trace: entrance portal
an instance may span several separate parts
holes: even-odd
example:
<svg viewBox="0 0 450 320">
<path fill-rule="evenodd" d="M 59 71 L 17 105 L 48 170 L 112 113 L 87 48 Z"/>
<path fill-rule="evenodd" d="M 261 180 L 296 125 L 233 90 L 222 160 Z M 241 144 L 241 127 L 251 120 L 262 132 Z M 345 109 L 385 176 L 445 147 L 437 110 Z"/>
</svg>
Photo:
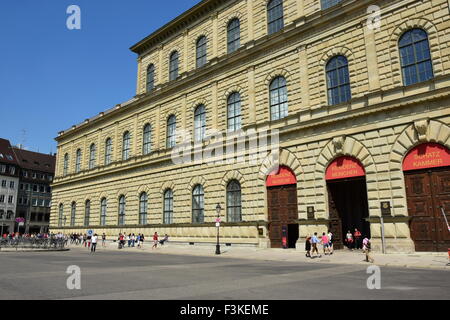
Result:
<svg viewBox="0 0 450 320">
<path fill-rule="evenodd" d="M 403 168 L 405 172 L 405 179 L 408 207 L 408 211 L 411 218 L 410 225 L 411 237 L 415 244 L 416 251 L 429 251 L 446 252 L 450 246 L 450 231 L 447 226 L 441 207 L 443 208 L 448 220 L 450 221 L 450 153 L 448 149 L 438 144 L 428 143 L 419 146 L 413 149 L 406 157 L 404 161 Z"/>
<path fill-rule="evenodd" d="M 269 229 L 269 235 L 272 248 L 283 248 L 283 242 L 290 248 L 295 248 L 299 236 L 298 213 L 297 188 L 297 180 L 295 175 L 288 167 L 281 167 L 279 171 L 270 175 L 267 180 L 268 211 Z M 282 239 L 285 235 L 286 239 Z"/>
<path fill-rule="evenodd" d="M 360 231 L 363 237 L 371 238 L 370 224 L 366 219 L 369 215 L 367 191 L 365 173 L 363 166 L 356 159 L 349 157 L 341 157 L 332 162 L 328 168 L 326 176 L 327 181 L 330 219 L 330 230 L 333 234 L 333 244 L 335 249 L 342 249 L 345 244 L 345 236 L 349 230 L 353 235 L 355 228 Z"/>
</svg>

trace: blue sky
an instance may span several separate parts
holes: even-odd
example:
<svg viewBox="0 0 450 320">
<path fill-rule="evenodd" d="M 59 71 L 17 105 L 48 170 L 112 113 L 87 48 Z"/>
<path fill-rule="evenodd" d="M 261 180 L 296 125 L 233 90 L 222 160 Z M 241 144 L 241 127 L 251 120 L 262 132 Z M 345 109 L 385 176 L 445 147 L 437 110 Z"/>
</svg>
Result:
<svg viewBox="0 0 450 320">
<path fill-rule="evenodd" d="M 133 97 L 136 89 L 137 55 L 129 50 L 131 46 L 199 2 L 199 0 L 69 0 L 0 0 L 0 137 L 8 139 L 14 144 L 23 143 L 28 150 L 37 151 L 45 153 L 56 152 L 56 143 L 54 139 L 60 131 L 64 130 Z M 69 16 L 66 12 L 69 5 L 78 5 L 81 10 L 81 30 L 70 30 L 65 26 Z"/>
</svg>

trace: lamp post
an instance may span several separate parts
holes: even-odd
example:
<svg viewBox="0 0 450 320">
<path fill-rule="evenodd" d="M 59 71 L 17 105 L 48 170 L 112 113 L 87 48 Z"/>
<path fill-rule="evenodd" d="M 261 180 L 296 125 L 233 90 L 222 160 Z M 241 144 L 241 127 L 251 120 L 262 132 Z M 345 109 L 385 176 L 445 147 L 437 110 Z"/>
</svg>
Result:
<svg viewBox="0 0 450 320">
<path fill-rule="evenodd" d="M 220 205 L 221 204 L 217 204 L 216 208 L 217 216 L 216 224 L 217 230 L 217 240 L 216 251 L 216 255 L 220 255 L 221 254 L 220 247 L 219 237 L 220 223 L 220 213 L 222 209 Z"/>
</svg>

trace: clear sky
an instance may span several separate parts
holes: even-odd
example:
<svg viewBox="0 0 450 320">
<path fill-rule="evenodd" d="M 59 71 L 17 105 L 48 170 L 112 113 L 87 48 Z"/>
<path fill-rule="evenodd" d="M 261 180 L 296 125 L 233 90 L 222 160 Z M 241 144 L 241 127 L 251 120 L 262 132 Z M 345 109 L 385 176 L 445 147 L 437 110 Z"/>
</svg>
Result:
<svg viewBox="0 0 450 320">
<path fill-rule="evenodd" d="M 56 152 L 56 143 L 54 139 L 60 131 L 64 130 L 133 97 L 136 91 L 137 55 L 129 50 L 130 47 L 199 2 L 201 0 L 167 0 L 163 1 L 149 0 L 0 0 L 0 137 L 10 140 L 12 144 L 24 144 L 28 150 L 46 153 Z M 81 10 L 81 30 L 69 30 L 66 25 L 66 20 L 72 15 L 65 13 L 70 5 L 78 5 Z"/>
</svg>

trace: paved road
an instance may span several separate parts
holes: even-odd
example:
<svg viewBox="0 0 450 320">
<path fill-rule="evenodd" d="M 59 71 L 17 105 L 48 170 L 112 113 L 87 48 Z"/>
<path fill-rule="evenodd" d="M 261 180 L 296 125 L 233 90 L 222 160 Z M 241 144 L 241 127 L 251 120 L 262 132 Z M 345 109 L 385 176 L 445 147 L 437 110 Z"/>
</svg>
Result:
<svg viewBox="0 0 450 320">
<path fill-rule="evenodd" d="M 69 252 L 57 253 L 0 253 L 0 299 L 129 299 L 180 300 L 261 300 L 346 299 L 450 299 L 450 275 L 449 271 L 404 269 L 381 267 L 381 290 L 368 290 L 366 285 L 368 277 L 366 266 L 315 264 L 304 262 L 286 262 L 234 259 L 222 257 L 203 257 L 168 255 L 153 253 L 103 251 L 93 255 L 83 250 L 75 249 Z M 72 265 L 78 265 L 81 269 L 81 290 L 68 290 L 66 284 L 68 277 L 65 270 Z"/>
</svg>

